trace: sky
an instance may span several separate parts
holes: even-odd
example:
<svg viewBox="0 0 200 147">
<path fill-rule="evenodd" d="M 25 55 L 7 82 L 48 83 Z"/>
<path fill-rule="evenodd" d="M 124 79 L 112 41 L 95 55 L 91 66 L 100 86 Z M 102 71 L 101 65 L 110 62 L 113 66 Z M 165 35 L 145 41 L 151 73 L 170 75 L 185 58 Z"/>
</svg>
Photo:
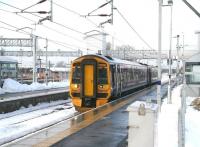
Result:
<svg viewBox="0 0 200 147">
<path fill-rule="evenodd" d="M 84 16 L 101 5 L 107 2 L 106 0 L 53 0 L 53 23 L 49 21 L 43 21 L 42 24 L 37 24 L 40 18 L 26 13 L 9 13 L 12 12 L 20 12 L 20 10 L 39 2 L 36 0 L 0 0 L 0 1 L 18 8 L 12 8 L 4 4 L 0 3 L 0 37 L 28 37 L 31 35 L 25 35 L 20 33 L 26 33 L 30 34 L 32 32 L 36 35 L 40 36 L 44 39 L 39 39 L 39 48 L 43 50 L 45 45 L 45 38 L 49 38 L 49 50 L 55 50 L 59 49 L 64 50 L 75 50 L 79 49 L 86 51 L 88 47 L 90 52 L 97 52 L 97 50 L 101 48 L 102 39 L 100 35 L 96 39 L 92 38 L 86 38 L 85 33 L 94 30 L 102 31 L 102 29 L 98 27 L 99 23 L 106 21 L 110 17 L 103 18 L 95 16 L 85 17 Z M 112 43 L 112 36 L 114 36 L 114 42 L 115 46 L 124 45 L 130 45 L 138 49 L 150 49 L 136 34 L 127 24 L 118 13 L 118 10 L 125 17 L 134 29 L 148 43 L 150 47 L 157 50 L 158 48 L 158 0 L 114 0 L 114 7 L 118 8 L 114 12 L 114 20 L 113 25 L 105 24 L 103 29 L 107 34 L 107 41 Z M 200 29 L 200 18 L 196 15 L 180 0 L 174 0 L 173 11 L 173 36 L 184 34 L 185 49 L 197 49 L 197 36 L 194 32 Z M 162 50 L 169 50 L 170 11 L 170 7 L 163 7 Z M 29 12 L 42 11 L 40 10 L 49 11 L 50 9 L 50 0 L 25 10 Z M 93 15 L 100 14 L 111 14 L 111 7 L 108 3 L 105 7 L 94 12 Z M 187 0 L 198 10 L 200 10 L 200 4 L 199 0 Z M 176 40 L 175 37 L 172 41 L 172 49 L 176 49 Z M 24 27 L 30 27 L 17 32 L 15 30 Z M 168 4 L 166 0 L 164 0 L 164 4 Z M 15 31 L 9 31 L 5 29 L 11 29 Z M 13 26 L 9 26 L 4 23 L 6 23 Z M 45 17 L 44 13 L 41 17 Z M 57 44 L 63 44 L 61 46 Z"/>
</svg>

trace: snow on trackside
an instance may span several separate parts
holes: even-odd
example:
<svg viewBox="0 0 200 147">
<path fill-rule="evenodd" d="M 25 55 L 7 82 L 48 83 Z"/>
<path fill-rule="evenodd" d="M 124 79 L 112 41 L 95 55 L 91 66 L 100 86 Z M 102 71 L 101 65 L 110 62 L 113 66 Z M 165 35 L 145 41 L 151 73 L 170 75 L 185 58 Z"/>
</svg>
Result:
<svg viewBox="0 0 200 147">
<path fill-rule="evenodd" d="M 47 89 L 54 88 L 66 87 L 70 84 L 69 83 L 68 81 L 58 82 L 49 82 L 47 86 L 44 82 L 43 84 L 39 83 L 36 82 L 29 85 L 27 84 L 22 84 L 14 80 L 9 78 L 10 79 L 5 79 L 2 89 L 3 89 L 2 91 L 6 92 L 10 93 L 21 92 L 31 91 Z M 1 88 L 0 90 L 0 94 L 4 94 L 3 93 L 3 92 L 1 93 Z"/>
<path fill-rule="evenodd" d="M 40 103 L 35 106 L 33 106 L 30 104 L 28 108 L 25 108 L 21 107 L 21 109 L 11 112 L 0 114 L 0 121 L 1 119 L 3 119 L 8 118 L 13 116 L 20 115 L 34 111 L 41 109 L 45 109 L 45 108 L 54 106 L 64 104 L 69 102 L 70 104 L 68 105 L 72 105 L 70 100 L 60 100 L 56 101 L 53 101 L 49 103 L 50 102 L 46 102 Z M 0 126 L 1 124 L 1 120 L 0 122 Z"/>
<path fill-rule="evenodd" d="M 4 94 L 5 92 L 5 90 L 0 87 L 0 94 Z"/>
<path fill-rule="evenodd" d="M 74 108 L 67 109 L 68 107 L 72 107 L 69 105 L 65 105 L 61 106 L 49 107 L 45 109 L 42 109 L 28 113 L 14 116 L 9 118 L 2 119 L 0 122 L 0 134 L 4 134 L 2 135 L 0 135 L 0 145 L 7 143 L 13 140 L 18 138 L 36 131 L 40 129 L 57 123 L 61 121 L 74 115 L 74 112 L 76 112 Z M 61 108 L 63 108 L 63 110 L 57 111 Z"/>
<path fill-rule="evenodd" d="M 165 83 L 169 81 L 169 77 L 168 73 L 164 73 L 163 72 L 162 77 L 161 83 Z M 172 74 L 171 79 L 174 79 L 175 78 L 175 74 Z"/>
</svg>

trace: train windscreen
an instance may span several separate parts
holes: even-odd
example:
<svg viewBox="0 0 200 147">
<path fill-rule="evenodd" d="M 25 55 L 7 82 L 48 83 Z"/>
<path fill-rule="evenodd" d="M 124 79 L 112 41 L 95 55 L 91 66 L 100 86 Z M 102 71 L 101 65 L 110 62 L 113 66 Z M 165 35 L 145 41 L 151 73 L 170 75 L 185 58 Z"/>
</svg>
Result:
<svg viewBox="0 0 200 147">
<path fill-rule="evenodd" d="M 107 68 L 98 68 L 98 82 L 99 86 L 101 84 L 108 84 L 107 75 Z"/>
<path fill-rule="evenodd" d="M 76 84 L 80 84 L 80 80 L 81 74 L 80 66 L 75 66 L 74 70 L 73 68 L 72 79 L 72 83 Z"/>
</svg>

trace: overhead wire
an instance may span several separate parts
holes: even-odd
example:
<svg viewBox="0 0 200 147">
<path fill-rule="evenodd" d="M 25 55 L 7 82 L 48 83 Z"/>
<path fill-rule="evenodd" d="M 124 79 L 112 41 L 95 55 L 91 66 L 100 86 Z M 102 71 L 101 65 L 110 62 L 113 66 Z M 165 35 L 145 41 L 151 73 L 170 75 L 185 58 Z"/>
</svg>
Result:
<svg viewBox="0 0 200 147">
<path fill-rule="evenodd" d="M 145 42 L 145 46 L 146 44 L 150 49 L 154 50 L 156 50 L 152 48 L 143 38 L 134 28 L 125 17 L 119 10 L 116 6 L 113 7 L 116 9 L 119 14 L 128 25 L 136 34 L 141 40 L 144 44 Z M 108 2 L 108 0 L 105 1 Z M 110 4 L 112 5 L 111 2 Z"/>
<path fill-rule="evenodd" d="M 85 34 L 77 30 L 64 25 L 57 22 L 53 22 L 51 23 L 55 23 L 55 24 L 70 30 L 80 34 L 82 35 L 86 35 Z M 58 33 L 63 34 L 61 35 L 67 36 L 74 39 L 75 40 L 80 41 L 82 40 L 76 39 L 76 38 L 63 33 L 64 32 L 60 32 L 54 29 L 43 24 L 41 25 L 45 27 L 46 27 L 46 28 Z M 57 3 L 54 2 L 52 3 L 72 13 L 76 15 L 81 16 L 81 14 L 75 11 L 68 8 L 62 6 Z M 8 4 L 4 2 L 0 1 L 0 3 L 1 3 L 8 6 L 16 9 L 21 11 L 22 9 L 19 8 L 10 4 Z M 23 15 L 18 14 L 20 13 L 15 13 L 19 16 L 31 21 L 36 23 L 36 22 L 28 18 L 23 16 Z M 41 18 L 44 18 L 40 16 L 39 15 L 33 14 L 31 12 L 31 15 Z M 117 37 L 110 34 L 109 35 L 122 42 L 124 42 L 116 38 Z M 91 38 L 95 39 L 96 40 L 102 41 L 101 39 L 97 39 L 97 38 L 91 36 Z M 86 19 L 91 22 L 97 27 L 98 27 L 97 25 L 93 23 L 90 19 Z M 9 12 L 10 11 L 4 10 L 5 11 Z M 93 47 L 94 45 L 90 43 Z M 96 45 L 95 47 L 97 47 Z"/>
<path fill-rule="evenodd" d="M 15 31 L 16 33 L 16 30 L 12 30 L 12 29 L 0 26 L 0 29 L 3 29 L 11 31 Z"/>
<path fill-rule="evenodd" d="M 84 18 L 96 27 L 98 28 L 99 26 L 88 18 L 86 17 L 84 17 L 79 13 L 73 10 L 63 6 L 53 1 L 53 5 L 54 4 L 59 7 L 64 9 L 65 10 L 70 12 L 80 17 L 83 17 Z M 49 1 L 50 1 L 51 0 L 49 0 Z"/>
<path fill-rule="evenodd" d="M 124 16 L 118 9 L 116 9 L 117 11 L 123 19 L 128 25 L 136 34 L 142 41 L 143 43 L 151 49 L 154 50 L 143 38 L 134 28 Z"/>
<path fill-rule="evenodd" d="M 50 22 L 62 27 L 77 33 L 85 36 L 86 35 L 82 32 L 67 26 L 62 24 L 58 22 L 52 21 L 50 21 Z M 24 10 L 17 7 L 7 3 L 0 1 L 0 3 L 4 4 L 5 5 L 9 6 L 16 9 L 21 10 L 19 11 Z M 44 18 L 34 13 L 29 13 L 29 14 L 40 18 Z M 100 41 L 103 41 L 100 39 L 98 39 L 94 37 L 90 37 Z"/>
<path fill-rule="evenodd" d="M 63 35 L 66 36 L 67 36 L 77 41 L 83 42 L 85 42 L 76 38 L 66 34 L 62 32 L 57 31 L 57 30 L 52 28 L 45 25 L 41 25 L 45 27 L 46 27 L 46 28 L 58 33 Z M 66 26 L 58 23 L 54 22 L 55 23 L 58 25 L 59 25 L 66 28 L 74 31 L 80 34 L 84 34 L 85 36 L 85 34 L 79 31 L 77 31 Z M 17 9 L 21 11 L 22 9 L 16 7 L 6 3 L 0 1 L 0 3 L 4 4 L 10 7 Z M 36 22 L 28 18 L 18 14 L 19 13 L 16 13 L 18 16 L 23 17 L 23 18 L 33 22 Z M 6 12 L 12 13 L 14 13 L 6 10 L 0 9 L 1 10 L 2 10 Z M 42 18 L 43 17 L 38 16 L 40 15 L 33 14 L 32 15 Z M 98 47 L 96 46 L 95 45 L 90 43 L 90 45 L 93 45 L 91 46 Z M 98 40 L 100 40 L 94 37 L 91 38 L 93 38 Z"/>
<path fill-rule="evenodd" d="M 58 45 L 61 46 L 74 50 L 75 48 L 68 47 L 71 46 L 73 47 L 75 47 L 69 44 L 64 43 L 66 44 L 64 45 L 63 46 L 63 42 L 60 42 L 53 40 L 47 38 L 50 42 L 54 42 L 53 43 Z M 4 27 L 0 27 L 0 28 L 4 29 L 18 33 L 28 35 L 32 35 L 28 33 L 29 32 L 25 33 L 21 32 L 16 32 L 16 30 L 14 30 Z M 46 38 L 41 38 L 42 37 L 38 36 L 39 38 L 44 39 Z M 3 22 L 1 21 L 0 21 L 1 23 Z M 69 45 L 69 46 L 65 46 L 68 45 Z M 9 25 L 8 23 L 7 25 Z M 4 24 L 5 24 L 5 23 L 4 22 Z M 25 32 L 26 32 L 26 31 L 25 30 Z M 85 48 L 85 50 L 86 50 L 86 49 Z"/>
<path fill-rule="evenodd" d="M 57 5 L 57 6 L 62 8 L 65 9 L 65 10 L 70 12 L 76 15 L 81 16 L 83 16 L 81 14 L 73 10 L 58 4 L 59 3 L 53 2 L 53 4 Z M 89 19 L 87 17 L 83 17 L 85 18 L 89 21 L 91 21 L 94 25 L 99 28 L 99 26 L 98 25 L 94 23 Z M 115 38 L 121 42 L 124 42 L 122 41 L 121 40 L 116 38 L 117 37 L 110 34 L 109 35 Z M 105 3 L 107 4 L 110 2 Z M 104 5 L 103 3 L 102 7 Z M 102 41 L 101 39 L 100 41 Z M 50 1 L 51 0 L 49 0 L 49 1 Z M 99 9 L 99 8 L 98 7 L 98 9 Z"/>
<path fill-rule="evenodd" d="M 15 31 L 19 29 L 21 28 L 19 28 L 7 23 L 0 20 L 0 23 L 4 24 L 10 27 L 12 27 L 16 29 L 16 30 L 11 30 L 13 29 L 6 29 L 8 30 L 23 34 L 28 35 L 32 35 L 37 36 L 42 39 L 47 39 L 44 37 L 42 37 L 38 35 L 34 34 L 32 34 L 24 30 L 19 30 L 23 32 L 16 32 L 18 31 Z M 81 49 L 87 50 L 87 48 L 84 48 L 70 44 L 69 44 L 62 42 L 47 38 L 49 41 L 54 43 L 58 45 L 62 45 L 61 46 L 69 48 L 69 46 L 79 48 L 83 48 Z M 4 30 L 4 27 L 0 27 L 3 28 Z"/>
<path fill-rule="evenodd" d="M 76 15 L 81 16 L 83 16 L 81 14 L 73 10 L 63 6 L 53 1 L 53 5 L 54 4 L 61 8 L 65 9 L 65 10 L 70 12 Z M 108 34 L 112 37 L 113 37 L 117 40 L 121 42 L 125 42 L 123 41 L 122 41 L 115 36 L 110 34 Z M 83 17 L 85 18 L 89 21 L 91 21 L 96 27 L 100 28 L 99 27 L 98 25 L 94 23 L 89 19 L 87 18 L 89 17 Z M 98 7 L 98 9 L 101 8 L 101 7 L 106 5 L 110 3 L 110 1 L 106 1 L 108 2 Z M 50 1 L 52 0 L 48 0 Z"/>
<path fill-rule="evenodd" d="M 43 24 L 42 26 L 50 30 L 58 33 L 64 36 L 66 36 L 80 42 L 85 42 L 83 40 L 77 39 L 77 38 L 64 33 L 52 28 L 48 26 Z M 32 20 L 27 18 L 28 17 L 24 17 L 18 14 L 18 16 L 23 17 L 23 18 L 33 22 L 36 22 Z M 13 14 L 13 12 L 7 10 L 1 9 L 0 10 Z M 95 45 L 90 43 L 90 45 L 95 46 L 93 47 L 98 47 L 96 46 Z"/>
</svg>

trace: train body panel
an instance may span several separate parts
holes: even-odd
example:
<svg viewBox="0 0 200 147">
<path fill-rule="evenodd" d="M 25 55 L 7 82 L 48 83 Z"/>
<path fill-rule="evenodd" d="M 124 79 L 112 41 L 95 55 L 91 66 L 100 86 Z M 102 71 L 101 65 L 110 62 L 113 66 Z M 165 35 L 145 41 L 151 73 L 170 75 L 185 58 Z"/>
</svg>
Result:
<svg viewBox="0 0 200 147">
<path fill-rule="evenodd" d="M 110 70 L 108 62 L 107 62 L 102 58 L 100 58 L 96 56 L 87 56 L 79 58 L 72 63 L 72 66 L 70 80 L 70 95 L 72 99 L 73 104 L 77 107 L 82 107 L 93 108 L 97 106 L 99 106 L 107 102 L 111 92 L 110 81 L 109 82 L 110 77 L 109 70 Z"/>
<path fill-rule="evenodd" d="M 106 56 L 98 55 L 85 55 L 74 60 L 72 63 L 70 75 L 70 95 L 72 99 L 72 103 L 73 103 L 76 109 L 81 110 L 94 108 L 98 106 L 102 105 L 119 96 L 125 92 L 138 87 L 149 85 L 155 80 L 155 71 L 151 68 L 145 65 L 133 62 L 123 60 L 115 59 Z"/>
</svg>

